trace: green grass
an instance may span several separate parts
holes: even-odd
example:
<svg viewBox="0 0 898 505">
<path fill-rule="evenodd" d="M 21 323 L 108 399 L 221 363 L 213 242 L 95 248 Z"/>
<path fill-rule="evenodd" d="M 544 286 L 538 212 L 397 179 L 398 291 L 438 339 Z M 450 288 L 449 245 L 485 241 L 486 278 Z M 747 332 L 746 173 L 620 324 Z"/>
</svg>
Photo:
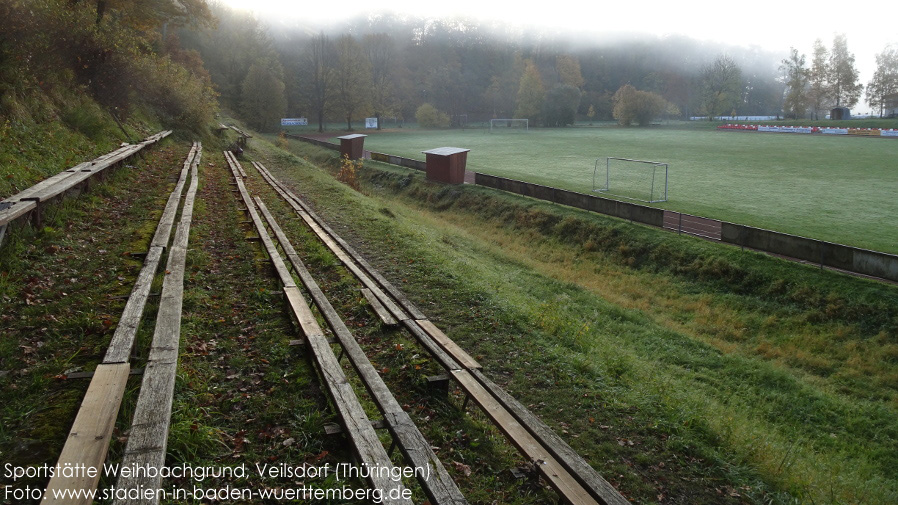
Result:
<svg viewBox="0 0 898 505">
<path fill-rule="evenodd" d="M 893 190 L 898 184 L 898 172 L 894 164 L 898 141 L 882 139 L 708 131 L 701 129 L 653 128 L 581 128 L 573 129 L 533 129 L 528 133 L 490 134 L 482 130 L 396 131 L 368 134 L 366 149 L 423 160 L 421 151 L 440 146 L 470 147 L 467 169 L 587 193 L 591 192 L 596 158 L 619 157 L 670 163 L 669 201 L 659 207 L 787 233 L 898 254 L 898 225 L 890 216 L 898 215 L 898 203 Z"/>
</svg>

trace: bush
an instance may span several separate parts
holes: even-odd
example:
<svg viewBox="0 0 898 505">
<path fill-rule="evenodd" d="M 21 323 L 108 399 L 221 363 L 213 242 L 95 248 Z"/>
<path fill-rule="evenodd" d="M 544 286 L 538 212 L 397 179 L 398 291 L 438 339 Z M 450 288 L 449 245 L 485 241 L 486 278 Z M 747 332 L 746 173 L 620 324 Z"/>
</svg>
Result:
<svg viewBox="0 0 898 505">
<path fill-rule="evenodd" d="M 450 119 L 448 115 L 436 109 L 435 107 L 428 103 L 424 103 L 416 110 L 415 117 L 419 125 L 426 128 L 444 128 L 448 127 L 450 123 Z"/>
<path fill-rule="evenodd" d="M 668 102 L 662 97 L 655 93 L 638 90 L 628 84 L 621 87 L 612 98 L 613 106 L 613 116 L 622 126 L 630 126 L 634 121 L 641 126 L 650 125 L 652 120 L 662 114 L 669 106 Z"/>
</svg>

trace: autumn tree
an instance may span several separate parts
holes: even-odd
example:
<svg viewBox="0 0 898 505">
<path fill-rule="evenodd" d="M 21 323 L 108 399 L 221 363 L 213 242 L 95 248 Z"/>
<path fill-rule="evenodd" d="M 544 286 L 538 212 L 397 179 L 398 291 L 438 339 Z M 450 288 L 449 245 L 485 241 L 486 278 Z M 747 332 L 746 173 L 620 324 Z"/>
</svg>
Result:
<svg viewBox="0 0 898 505">
<path fill-rule="evenodd" d="M 582 76 L 579 60 L 576 57 L 568 55 L 557 55 L 555 67 L 560 82 L 564 85 L 572 86 L 579 89 L 586 83 Z"/>
<path fill-rule="evenodd" d="M 831 96 L 834 101 L 836 107 L 853 107 L 859 100 L 863 87 L 858 80 L 858 72 L 855 66 L 855 59 L 854 54 L 849 52 L 845 35 L 840 33 L 834 39 L 833 46 L 829 56 L 828 81 Z"/>
<path fill-rule="evenodd" d="M 808 101 L 813 114 L 813 119 L 819 119 L 821 111 L 827 110 L 830 104 L 829 99 L 830 94 L 828 82 L 829 70 L 829 52 L 820 39 L 816 39 L 813 46 L 811 66 L 808 73 L 809 78 Z"/>
<path fill-rule="evenodd" d="M 263 60 L 252 64 L 242 85 L 242 118 L 253 128 L 260 131 L 275 131 L 286 109 L 287 104 L 284 92 L 283 71 L 280 63 L 276 60 Z"/>
<path fill-rule="evenodd" d="M 347 121 L 347 130 L 352 130 L 352 119 L 358 113 L 365 110 L 370 105 L 371 79 L 371 64 L 359 43 L 350 35 L 342 35 L 339 40 L 337 46 L 338 59 L 334 72 L 335 109 Z"/>
<path fill-rule="evenodd" d="M 545 88 L 539 70 L 536 65 L 532 60 L 526 60 L 523 74 L 520 80 L 517 96 L 517 103 L 514 116 L 516 118 L 527 118 L 536 121 L 539 117 L 545 96 Z"/>
<path fill-rule="evenodd" d="M 890 45 L 885 48 L 882 53 L 876 55 L 877 68 L 872 79 L 867 86 L 866 91 L 867 101 L 871 107 L 878 108 L 880 117 L 882 117 L 886 104 L 886 96 L 898 93 L 898 48 Z"/>
<path fill-rule="evenodd" d="M 725 55 L 721 55 L 701 71 L 701 81 L 702 105 L 705 112 L 710 118 L 728 113 L 738 107 L 741 101 L 743 89 L 742 72 L 733 59 Z"/>
<path fill-rule="evenodd" d="M 790 56 L 782 60 L 780 68 L 783 73 L 783 82 L 787 88 L 784 100 L 783 108 L 785 117 L 795 119 L 804 117 L 806 111 L 809 103 L 808 91 L 810 75 L 810 71 L 806 66 L 806 56 L 798 53 L 797 49 L 791 48 Z"/>
<path fill-rule="evenodd" d="M 114 14 L 118 21 L 136 29 L 144 30 L 159 29 L 168 24 L 179 26 L 207 27 L 214 25 L 214 18 L 206 0 L 95 0 L 96 24 L 100 25 L 109 14 Z M 76 5 L 87 0 L 70 0 L 71 4 Z"/>
<path fill-rule="evenodd" d="M 671 107 L 665 99 L 656 93 L 638 90 L 629 83 L 619 88 L 612 98 L 613 108 L 613 116 L 623 126 L 631 126 L 634 122 L 642 126 L 647 126 L 651 124 L 652 120 L 667 112 L 678 112 L 675 107 Z"/>
<path fill-rule="evenodd" d="M 415 115 L 416 120 L 421 127 L 428 128 L 444 128 L 449 126 L 450 122 L 450 117 L 445 113 L 438 110 L 432 105 L 428 103 L 425 103 L 417 108 Z"/>
</svg>

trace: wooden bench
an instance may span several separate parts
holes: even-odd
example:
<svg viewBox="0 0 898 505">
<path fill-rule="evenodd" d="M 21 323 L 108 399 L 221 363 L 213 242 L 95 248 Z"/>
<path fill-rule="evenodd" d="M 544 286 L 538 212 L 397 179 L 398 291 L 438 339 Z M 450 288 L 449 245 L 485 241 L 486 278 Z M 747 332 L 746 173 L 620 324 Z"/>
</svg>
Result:
<svg viewBox="0 0 898 505">
<path fill-rule="evenodd" d="M 0 245 L 9 224 L 27 215 L 33 215 L 36 225 L 40 225 L 41 212 L 43 205 L 68 192 L 87 184 L 94 177 L 102 174 L 108 168 L 138 153 L 147 146 L 155 143 L 169 135 L 172 131 L 164 131 L 151 136 L 137 144 L 125 144 L 118 149 L 88 162 L 84 162 L 49 177 L 18 193 L 0 201 Z"/>
<path fill-rule="evenodd" d="M 466 500 L 434 452 L 429 443 L 393 395 L 352 334 L 304 265 L 287 237 L 260 198 L 256 196 L 255 201 L 297 275 L 300 279 L 332 331 L 337 337 L 344 351 L 384 418 L 385 423 L 400 450 L 413 467 L 427 469 L 431 479 L 421 479 L 419 482 L 433 505 L 451 504 L 456 505 L 467 504 Z"/>
<path fill-rule="evenodd" d="M 344 373 L 327 339 L 270 237 L 244 184 L 238 168 L 239 163 L 226 154 L 226 159 L 230 167 L 246 209 L 281 281 L 288 305 L 298 323 L 318 369 L 356 454 L 361 462 L 373 467 L 392 469 L 393 465 L 376 432 Z M 400 496 L 405 489 L 401 481 L 394 481 L 373 471 L 368 480 L 372 488 L 382 490 L 384 497 L 383 503 L 411 505 L 411 500 L 403 498 L 392 499 L 387 497 Z"/>
<path fill-rule="evenodd" d="M 106 458 L 115 423 L 130 373 L 130 353 L 149 293 L 150 285 L 158 269 L 163 247 L 151 247 L 119 322 L 104 361 L 96 368 L 58 461 L 59 466 L 82 464 L 90 468 L 101 468 Z M 50 480 L 43 504 L 60 503 L 72 503 L 71 500 L 53 500 L 54 491 L 71 490 L 96 490 L 100 475 L 92 478 L 82 474 L 72 478 L 55 477 Z M 185 162 L 179 183 L 170 195 L 167 208 L 178 207 L 189 168 L 195 169 L 199 162 L 201 148 L 195 143 Z M 165 247 L 173 224 L 174 216 L 164 212 L 157 227 L 157 236 L 166 236 Z M 196 184 L 191 184 L 192 194 L 196 192 Z M 86 504 L 91 502 L 85 498 L 80 503 Z M 185 202 L 185 210 L 193 206 Z"/>
</svg>

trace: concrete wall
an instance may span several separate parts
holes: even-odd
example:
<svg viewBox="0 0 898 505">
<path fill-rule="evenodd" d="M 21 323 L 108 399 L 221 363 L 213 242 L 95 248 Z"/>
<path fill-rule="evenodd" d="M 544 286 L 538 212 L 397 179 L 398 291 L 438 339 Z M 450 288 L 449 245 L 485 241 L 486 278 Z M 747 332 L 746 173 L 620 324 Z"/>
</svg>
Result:
<svg viewBox="0 0 898 505">
<path fill-rule="evenodd" d="M 663 210 L 636 204 L 608 199 L 596 196 L 585 194 L 509 179 L 477 173 L 474 178 L 476 184 L 526 196 L 612 216 L 654 226 L 661 227 L 663 223 Z"/>
<path fill-rule="evenodd" d="M 865 250 L 844 245 L 731 223 L 723 222 L 721 241 L 766 252 L 795 258 L 812 263 L 865 275 L 898 281 L 898 256 L 881 252 Z"/>
</svg>

